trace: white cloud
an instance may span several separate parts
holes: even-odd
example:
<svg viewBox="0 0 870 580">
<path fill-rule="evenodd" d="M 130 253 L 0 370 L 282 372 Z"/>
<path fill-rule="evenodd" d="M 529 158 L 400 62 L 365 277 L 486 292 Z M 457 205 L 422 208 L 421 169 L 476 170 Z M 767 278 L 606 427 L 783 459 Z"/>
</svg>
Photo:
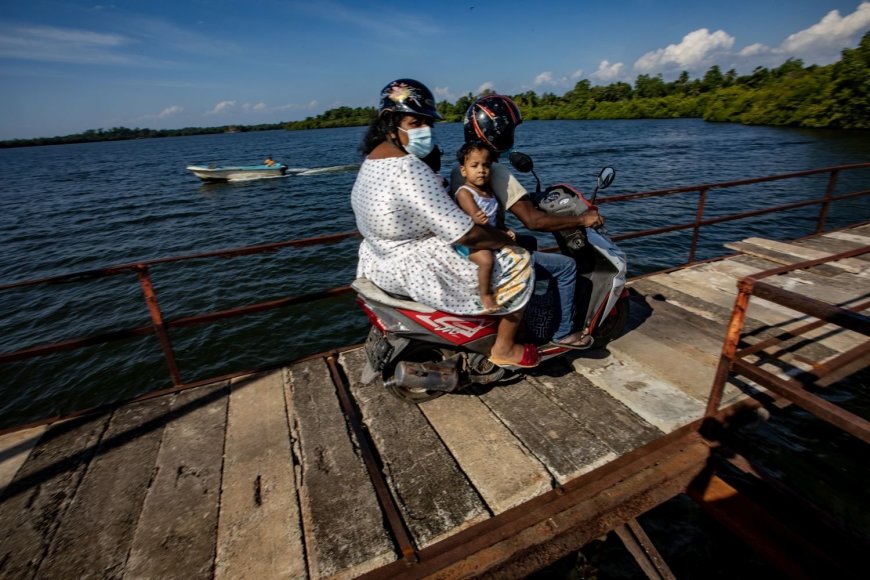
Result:
<svg viewBox="0 0 870 580">
<path fill-rule="evenodd" d="M 738 55 L 742 57 L 750 57 L 760 55 L 768 54 L 773 50 L 767 46 L 760 43 L 755 43 L 746 47 L 745 47 L 739 51 Z"/>
<path fill-rule="evenodd" d="M 579 69 L 570 75 L 571 80 L 574 80 L 581 79 L 583 75 L 583 69 Z"/>
<path fill-rule="evenodd" d="M 600 64 L 596 72 L 591 75 L 593 79 L 603 83 L 608 83 L 620 80 L 624 74 L 624 63 L 615 63 L 611 64 L 608 60 L 603 60 Z"/>
<path fill-rule="evenodd" d="M 319 104 L 317 100 L 312 100 L 305 104 L 299 104 L 291 103 L 274 107 L 274 111 L 297 110 L 303 109 L 307 109 L 312 110 L 317 108 Z M 336 106 L 340 106 L 340 104 L 336 104 Z"/>
<path fill-rule="evenodd" d="M 582 70 L 577 70 L 569 77 L 567 76 L 555 77 L 551 71 L 546 71 L 539 74 L 534 81 L 534 86 L 541 86 L 560 87 L 567 88 L 572 86 L 578 77 L 579 78 L 582 74 Z"/>
<path fill-rule="evenodd" d="M 793 34 L 786 38 L 776 52 L 792 56 L 805 56 L 815 62 L 816 58 L 837 57 L 843 48 L 854 45 L 860 34 L 870 29 L 870 1 L 861 3 L 853 13 L 841 18 L 839 10 L 833 10 L 824 16 L 821 21 L 806 29 Z"/>
<path fill-rule="evenodd" d="M 646 53 L 637 60 L 634 65 L 635 70 L 646 73 L 657 72 L 666 69 L 676 69 L 694 71 L 707 68 L 714 62 L 716 57 L 728 52 L 734 44 L 735 39 L 724 31 L 718 30 L 711 34 L 707 28 L 701 28 L 685 35 L 681 43 L 668 45 L 667 47 Z"/>
<path fill-rule="evenodd" d="M 454 96 L 448 87 L 436 87 L 432 90 L 437 100 L 454 100 Z"/>
<path fill-rule="evenodd" d="M 184 109 L 180 106 L 175 105 L 168 107 L 161 111 L 157 116 L 157 118 L 164 119 L 169 117 L 181 113 Z"/>
<path fill-rule="evenodd" d="M 247 103 L 242 104 L 241 107 L 242 110 L 247 113 L 253 112 L 257 113 L 270 111 L 270 109 L 264 102 L 260 102 L 255 104 Z"/>
<path fill-rule="evenodd" d="M 128 39 L 120 35 L 101 33 L 85 30 L 62 28 L 47 26 L 21 26 L 0 28 L 0 57 L 15 59 L 86 64 L 124 64 L 130 62 L 131 58 L 111 51 L 129 43 Z"/>
<path fill-rule="evenodd" d="M 773 47 L 760 43 L 752 43 L 737 51 L 732 50 L 736 39 L 720 29 L 711 34 L 706 28 L 693 31 L 686 35 L 680 43 L 646 53 L 635 62 L 634 69 L 641 73 L 656 73 L 680 70 L 685 70 L 698 74 L 715 64 L 723 68 L 742 68 L 746 71 L 757 66 L 776 67 L 789 58 L 800 58 L 807 64 L 829 64 L 838 60 L 843 49 L 855 46 L 861 35 L 870 29 L 870 2 L 865 0 L 860 3 L 854 12 L 842 17 L 838 10 L 832 10 L 822 17 L 820 21 L 805 29 L 791 34 L 778 46 Z"/>
<path fill-rule="evenodd" d="M 478 88 L 475 94 L 479 95 L 485 92 L 485 91 L 496 92 L 494 82 L 488 81 L 481 84 Z"/>
<path fill-rule="evenodd" d="M 232 108 L 236 105 L 236 100 L 225 100 L 216 104 L 214 108 L 205 114 L 216 114 L 224 112 Z"/>
<path fill-rule="evenodd" d="M 551 71 L 546 71 L 541 73 L 536 77 L 534 81 L 534 85 L 538 86 L 546 84 L 547 85 L 551 85 L 555 84 L 553 80 L 553 75 Z"/>
</svg>

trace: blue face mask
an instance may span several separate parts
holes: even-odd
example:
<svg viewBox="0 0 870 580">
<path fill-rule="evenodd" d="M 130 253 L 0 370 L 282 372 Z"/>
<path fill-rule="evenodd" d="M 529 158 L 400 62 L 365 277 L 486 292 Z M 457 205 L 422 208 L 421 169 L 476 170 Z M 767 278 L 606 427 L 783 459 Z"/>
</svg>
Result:
<svg viewBox="0 0 870 580">
<path fill-rule="evenodd" d="M 409 153 L 414 155 L 422 159 L 431 153 L 435 145 L 434 135 L 432 133 L 432 128 L 427 126 L 406 130 L 400 127 L 399 130 L 405 132 L 408 137 L 408 144 L 404 146 L 405 150 Z"/>
</svg>

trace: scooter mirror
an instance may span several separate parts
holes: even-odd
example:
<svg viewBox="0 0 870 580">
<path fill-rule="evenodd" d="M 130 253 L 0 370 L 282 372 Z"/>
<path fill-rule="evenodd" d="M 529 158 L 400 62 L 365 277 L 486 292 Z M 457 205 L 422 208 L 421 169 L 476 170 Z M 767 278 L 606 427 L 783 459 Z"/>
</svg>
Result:
<svg viewBox="0 0 870 580">
<path fill-rule="evenodd" d="M 603 168 L 600 173 L 598 177 L 598 189 L 604 189 L 611 185 L 615 178 L 616 172 L 614 168 L 608 166 Z"/>
<path fill-rule="evenodd" d="M 522 173 L 528 173 L 533 171 L 533 162 L 530 156 L 521 152 L 514 151 L 510 153 L 509 160 L 512 166 L 518 171 Z"/>
</svg>

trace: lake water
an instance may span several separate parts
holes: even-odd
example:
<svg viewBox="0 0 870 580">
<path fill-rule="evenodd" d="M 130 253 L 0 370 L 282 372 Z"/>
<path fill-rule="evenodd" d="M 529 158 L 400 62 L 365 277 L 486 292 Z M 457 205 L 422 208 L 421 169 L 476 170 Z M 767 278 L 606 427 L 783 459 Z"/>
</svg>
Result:
<svg viewBox="0 0 870 580">
<path fill-rule="evenodd" d="M 356 229 L 348 198 L 360 159 L 357 150 L 364 128 L 294 132 L 272 131 L 0 150 L 0 284 L 154 258 L 324 235 Z M 554 121 L 525 123 L 518 131 L 517 148 L 531 153 L 544 183 L 567 182 L 589 191 L 601 165 L 617 167 L 617 182 L 604 194 L 619 194 L 756 177 L 870 160 L 870 134 L 713 124 L 695 120 L 660 121 Z M 3 365 L 0 387 L 0 427 L 133 396 L 171 383 L 156 338 L 146 337 Z M 165 319 L 171 319 L 345 285 L 354 278 L 357 240 L 308 249 L 288 249 L 267 255 L 154 266 L 152 276 Z M 367 324 L 349 296 L 217 324 L 174 330 L 171 336 L 183 377 L 187 382 L 241 368 L 250 368 L 363 341 Z M 0 292 L 0 352 L 122 328 L 150 324 L 136 277 L 128 274 L 102 280 Z M 610 232 L 615 234 L 691 220 L 696 196 L 604 206 Z M 724 253 L 720 243 L 756 234 L 783 239 L 810 233 L 816 209 L 715 228 L 705 235 L 699 258 Z M 715 196 L 708 203 L 707 215 L 819 196 L 824 192 L 827 175 Z M 251 164 L 269 155 L 291 166 L 296 174 L 281 178 L 205 186 L 184 168 L 192 164 Z M 634 274 L 686 261 L 688 233 L 624 244 Z M 831 227 L 870 217 L 868 201 L 835 205 L 829 220 Z M 454 152 L 463 138 L 461 124 L 438 125 L 436 135 L 444 151 Z M 839 192 L 867 187 L 868 171 L 840 181 Z M 530 176 L 520 176 L 529 189 L 534 183 Z"/>
</svg>

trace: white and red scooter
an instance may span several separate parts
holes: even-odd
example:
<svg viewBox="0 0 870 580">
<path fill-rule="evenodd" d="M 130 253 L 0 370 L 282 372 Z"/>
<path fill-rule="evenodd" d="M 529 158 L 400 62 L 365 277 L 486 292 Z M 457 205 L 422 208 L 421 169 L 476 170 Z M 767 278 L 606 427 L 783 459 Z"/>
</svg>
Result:
<svg viewBox="0 0 870 580">
<path fill-rule="evenodd" d="M 404 297 L 387 294 L 368 279 L 359 278 L 351 285 L 358 295 L 357 300 L 372 324 L 365 346 L 367 365 L 361 380 L 366 384 L 379 375 L 390 393 L 407 402 L 418 403 L 477 384 L 489 384 L 503 379 L 513 367 L 500 367 L 489 361 L 488 355 L 495 339 L 498 317 L 486 315 L 457 315 L 439 311 Z M 601 347 L 623 331 L 629 316 L 629 300 L 625 285 L 627 266 L 625 256 L 602 229 L 577 228 L 554 233 L 561 252 L 576 260 L 578 269 L 575 301 L 577 322 L 594 337 L 594 348 Z M 539 209 L 548 213 L 563 215 L 578 215 L 593 206 L 598 191 L 609 186 L 615 178 L 614 168 L 606 167 L 599 174 L 596 187 L 589 202 L 578 191 L 565 184 L 554 185 L 543 192 L 529 156 L 515 151 L 510 157 L 511 164 L 519 171 L 535 174 L 537 188 L 531 199 Z M 539 340 L 538 350 L 542 362 L 571 350 Z M 546 305 L 547 286 L 539 293 L 537 288 L 523 319 L 528 327 L 530 314 Z M 530 330 L 529 335 L 541 334 Z M 528 335 L 522 341 L 530 342 Z"/>
</svg>

